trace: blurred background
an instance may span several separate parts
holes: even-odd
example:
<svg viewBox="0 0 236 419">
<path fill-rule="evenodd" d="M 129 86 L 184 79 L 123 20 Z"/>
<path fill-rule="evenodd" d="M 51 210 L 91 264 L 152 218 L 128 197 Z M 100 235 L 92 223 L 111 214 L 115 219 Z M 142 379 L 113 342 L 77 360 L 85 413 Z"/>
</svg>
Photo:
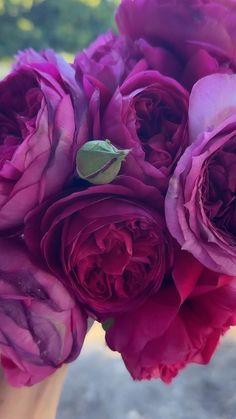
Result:
<svg viewBox="0 0 236 419">
<path fill-rule="evenodd" d="M 81 356 L 77 361 L 70 366 L 65 383 L 56 419 L 236 419 L 236 332 L 233 328 L 223 339 L 221 344 L 212 361 L 207 367 L 203 366 L 191 365 L 179 375 L 171 385 L 166 385 L 159 381 L 145 382 L 133 382 L 123 364 L 118 354 L 113 353 L 106 348 L 103 329 L 96 323 L 88 334 Z M 120 0 L 0 0 L 0 79 L 9 71 L 13 55 L 20 49 L 32 47 L 38 50 L 46 47 L 50 47 L 63 54 L 69 61 L 73 61 L 73 56 L 77 51 L 82 49 L 100 33 L 110 28 L 116 29 L 113 20 L 114 9 Z"/>
<path fill-rule="evenodd" d="M 72 60 L 74 53 L 86 46 L 100 33 L 108 28 L 115 28 L 113 16 L 115 7 L 120 0 L 0 0 L 0 77 L 6 74 L 9 68 L 13 55 L 20 49 L 31 47 L 38 50 L 43 48 L 50 47 L 63 54 L 68 60 Z"/>
</svg>

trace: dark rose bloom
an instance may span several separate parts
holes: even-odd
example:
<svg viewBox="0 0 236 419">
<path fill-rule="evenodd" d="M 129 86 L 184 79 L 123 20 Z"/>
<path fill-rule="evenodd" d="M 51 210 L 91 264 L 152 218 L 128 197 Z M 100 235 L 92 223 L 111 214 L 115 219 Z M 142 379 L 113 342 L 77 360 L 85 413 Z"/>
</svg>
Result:
<svg viewBox="0 0 236 419">
<path fill-rule="evenodd" d="M 25 235 L 28 247 L 36 256 L 41 253 L 46 264 L 51 271 L 63 280 L 66 286 L 71 288 L 74 293 L 93 315 L 100 317 L 108 316 L 118 312 L 126 312 L 139 305 L 150 295 L 158 290 L 161 285 L 166 268 L 171 262 L 172 249 L 163 218 L 152 206 L 155 202 L 159 205 L 161 199 L 155 188 L 149 187 L 134 179 L 120 177 L 119 184 L 102 185 L 73 193 L 33 213 L 26 225 Z"/>
<path fill-rule="evenodd" d="M 165 278 L 161 290 L 149 299 L 140 307 L 127 315 L 122 315 L 116 318 L 107 333 L 106 339 L 110 348 L 121 353 L 126 366 L 134 379 L 142 379 L 161 378 L 164 382 L 169 383 L 177 375 L 180 370 L 190 363 L 207 364 L 210 360 L 217 346 L 221 335 L 225 333 L 228 328 L 236 322 L 236 279 L 208 271 L 187 252 L 178 251 L 171 275 Z"/>
<path fill-rule="evenodd" d="M 71 362 L 79 355 L 87 329 L 86 317 L 82 309 L 75 302 L 61 283 L 53 276 L 40 268 L 30 261 L 28 252 L 23 244 L 14 239 L 14 241 L 0 239 L 0 352 L 1 366 L 10 384 L 16 387 L 32 385 L 41 381 L 54 372 L 65 363 Z"/>
<path fill-rule="evenodd" d="M 236 87 L 236 76 L 222 75 L 212 75 L 198 82 L 193 91 L 190 102 L 190 132 L 193 143 L 187 149 L 179 161 L 173 177 L 170 182 L 169 188 L 166 200 L 166 216 L 168 227 L 171 233 L 175 237 L 182 247 L 190 252 L 207 267 L 217 272 L 221 272 L 230 275 L 236 275 L 236 180 L 235 176 L 236 166 L 236 105 L 232 92 Z M 234 114 L 225 119 L 228 114 Z"/>
<path fill-rule="evenodd" d="M 156 179 L 164 178 L 168 183 L 168 178 L 172 173 L 178 159 L 188 144 L 188 132 L 187 128 L 188 108 L 188 93 L 175 80 L 153 71 L 146 71 L 144 72 L 139 72 L 129 76 L 123 84 L 117 89 L 109 103 L 105 112 L 102 122 L 102 132 L 106 138 L 108 138 L 117 146 L 121 148 L 131 149 L 130 155 L 127 158 L 123 170 L 132 175 L 145 178 L 150 177 L 156 185 Z"/>
<path fill-rule="evenodd" d="M 174 0 L 144 0 L 123 0 L 118 9 L 116 17 L 118 26 L 121 33 L 130 37 L 134 40 L 143 39 L 150 43 L 152 46 L 163 47 L 172 54 L 182 67 L 180 81 L 190 88 L 197 80 L 206 75 L 218 72 L 234 72 L 235 68 L 236 50 L 235 46 L 236 42 L 236 34 L 235 25 L 236 13 L 235 2 L 231 1 L 211 0 L 182 0 L 178 1 Z"/>
<path fill-rule="evenodd" d="M 69 65 L 50 51 L 46 51 L 42 56 L 31 50 L 19 54 L 14 70 L 0 84 L 0 215 L 0 229 L 4 230 L 14 228 L 22 224 L 26 213 L 47 198 L 60 190 L 72 175 L 75 169 L 74 160 L 79 140 L 84 100 L 79 88 L 75 81 L 75 72 Z M 74 108 L 76 103 L 76 112 Z"/>
</svg>

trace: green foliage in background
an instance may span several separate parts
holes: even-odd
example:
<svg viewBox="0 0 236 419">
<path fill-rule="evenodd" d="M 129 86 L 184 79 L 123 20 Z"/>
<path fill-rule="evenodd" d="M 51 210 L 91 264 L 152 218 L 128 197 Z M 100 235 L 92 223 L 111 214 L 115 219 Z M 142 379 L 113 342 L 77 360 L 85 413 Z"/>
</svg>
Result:
<svg viewBox="0 0 236 419">
<path fill-rule="evenodd" d="M 115 26 L 113 17 L 115 8 L 120 0 L 0 0 L 0 57 L 8 57 L 15 53 L 17 50 L 32 47 L 38 50 L 47 47 L 51 47 L 61 52 L 65 52 L 74 53 L 85 46 L 101 32 Z"/>
</svg>

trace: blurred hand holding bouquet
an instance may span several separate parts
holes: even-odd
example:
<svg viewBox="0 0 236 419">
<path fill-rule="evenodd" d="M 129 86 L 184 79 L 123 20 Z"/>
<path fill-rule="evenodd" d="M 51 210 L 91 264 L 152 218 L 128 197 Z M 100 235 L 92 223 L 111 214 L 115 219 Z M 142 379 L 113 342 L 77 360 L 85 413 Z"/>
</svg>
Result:
<svg viewBox="0 0 236 419">
<path fill-rule="evenodd" d="M 116 35 L 109 31 L 76 56 L 73 66 L 68 64 L 50 49 L 39 53 L 32 50 L 19 52 L 12 72 L 0 84 L 0 234 L 0 316 L 0 350 L 1 364 L 7 378 L 13 386 L 31 385 L 43 379 L 66 362 L 70 362 L 78 356 L 86 334 L 88 318 L 99 321 L 106 330 L 106 342 L 111 349 L 120 352 L 127 368 L 134 379 L 160 378 L 167 383 L 190 362 L 208 364 L 221 336 L 236 322 L 236 92 L 236 9 L 231 1 L 181 0 L 123 0 L 117 10 L 116 17 L 120 34 Z"/>
</svg>

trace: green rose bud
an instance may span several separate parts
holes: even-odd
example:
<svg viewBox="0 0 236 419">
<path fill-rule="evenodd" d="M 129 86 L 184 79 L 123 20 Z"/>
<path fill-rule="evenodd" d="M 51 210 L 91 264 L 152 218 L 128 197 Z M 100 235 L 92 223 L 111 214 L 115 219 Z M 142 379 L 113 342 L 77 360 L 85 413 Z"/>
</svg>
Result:
<svg viewBox="0 0 236 419">
<path fill-rule="evenodd" d="M 93 140 L 85 143 L 80 149 L 77 154 L 77 172 L 80 178 L 84 179 L 88 181 L 93 184 L 106 184 L 111 182 L 115 179 L 119 172 L 122 164 L 130 150 L 120 150 L 113 146 L 109 140 Z"/>
</svg>

